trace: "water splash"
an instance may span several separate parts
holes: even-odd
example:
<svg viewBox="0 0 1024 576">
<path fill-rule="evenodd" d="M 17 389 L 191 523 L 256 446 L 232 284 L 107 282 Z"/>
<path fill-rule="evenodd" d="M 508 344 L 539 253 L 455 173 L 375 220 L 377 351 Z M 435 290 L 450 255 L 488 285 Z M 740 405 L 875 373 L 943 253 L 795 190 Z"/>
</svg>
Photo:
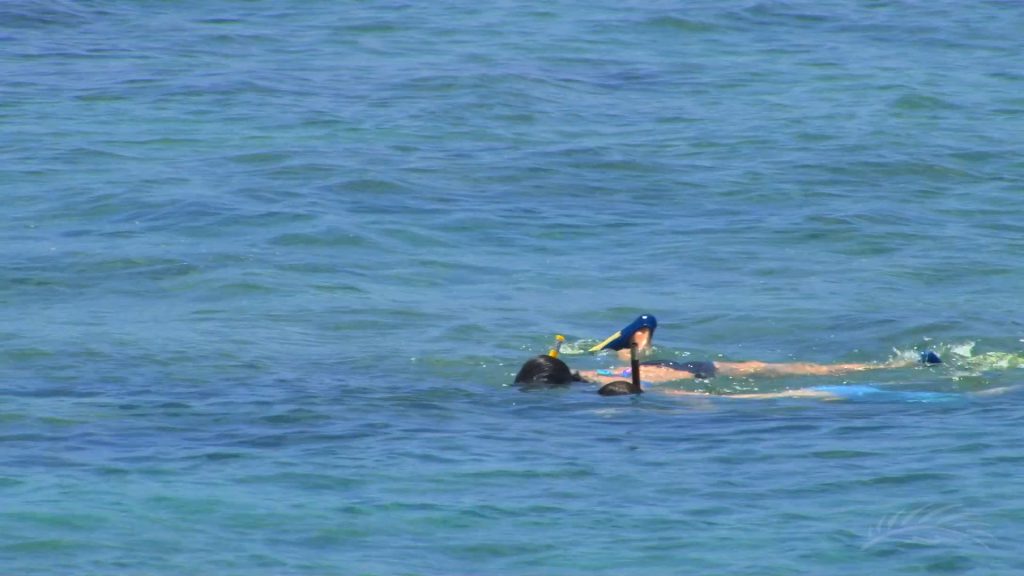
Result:
<svg viewBox="0 0 1024 576">
<path fill-rule="evenodd" d="M 936 351 L 947 365 L 956 370 L 954 376 L 958 378 L 981 375 L 983 372 L 990 371 L 1015 369 L 1024 367 L 1024 351 L 1010 352 L 993 351 L 975 354 L 976 341 L 966 341 L 959 343 L 938 343 L 920 348 L 901 349 L 893 348 L 894 354 L 893 360 L 900 361 L 916 361 L 922 350 L 927 349 Z"/>
<path fill-rule="evenodd" d="M 589 349 L 600 341 L 595 339 L 581 339 L 572 342 L 568 341 L 563 342 L 560 349 L 560 354 L 565 355 L 583 355 L 588 353 Z"/>
</svg>

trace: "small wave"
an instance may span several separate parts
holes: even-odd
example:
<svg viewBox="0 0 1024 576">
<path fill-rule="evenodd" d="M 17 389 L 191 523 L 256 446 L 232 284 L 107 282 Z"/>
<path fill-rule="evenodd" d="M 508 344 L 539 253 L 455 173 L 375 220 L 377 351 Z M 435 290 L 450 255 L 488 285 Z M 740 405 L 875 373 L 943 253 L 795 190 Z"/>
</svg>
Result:
<svg viewBox="0 0 1024 576">
<path fill-rule="evenodd" d="M 368 240 L 361 235 L 344 230 L 325 230 L 314 233 L 298 233 L 294 232 L 281 234 L 270 240 L 270 244 L 277 246 L 298 247 L 327 247 L 331 248 L 368 246 Z"/>
<path fill-rule="evenodd" d="M 662 16 L 648 20 L 646 24 L 653 27 L 676 31 L 691 33 L 710 32 L 717 31 L 719 27 L 711 23 L 684 18 L 676 16 Z"/>
<path fill-rule="evenodd" d="M 893 107 L 900 110 L 949 110 L 958 109 L 959 105 L 939 97 L 917 94 L 899 96 L 892 104 Z"/>
<path fill-rule="evenodd" d="M 72 2 L 55 2 L 51 0 L 46 2 L 38 1 L 3 3 L 0 7 L 0 21 L 7 27 L 13 27 L 30 29 L 52 27 L 75 27 L 83 25 L 89 22 L 89 18 Z"/>
</svg>

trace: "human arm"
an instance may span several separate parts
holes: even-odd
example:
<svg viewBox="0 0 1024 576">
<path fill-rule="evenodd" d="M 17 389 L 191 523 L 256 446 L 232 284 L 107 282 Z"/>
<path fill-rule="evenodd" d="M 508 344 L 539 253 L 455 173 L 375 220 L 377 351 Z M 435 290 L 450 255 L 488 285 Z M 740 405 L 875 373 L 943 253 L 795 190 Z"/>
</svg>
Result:
<svg viewBox="0 0 1024 576">
<path fill-rule="evenodd" d="M 664 366 L 654 366 L 644 365 L 641 369 L 641 379 L 646 382 L 657 383 L 691 379 L 695 377 L 693 373 Z M 629 369 L 613 372 L 605 370 L 596 371 L 590 370 L 580 371 L 580 375 L 588 381 L 601 384 L 605 384 L 617 380 L 628 378 L 630 374 Z"/>
</svg>

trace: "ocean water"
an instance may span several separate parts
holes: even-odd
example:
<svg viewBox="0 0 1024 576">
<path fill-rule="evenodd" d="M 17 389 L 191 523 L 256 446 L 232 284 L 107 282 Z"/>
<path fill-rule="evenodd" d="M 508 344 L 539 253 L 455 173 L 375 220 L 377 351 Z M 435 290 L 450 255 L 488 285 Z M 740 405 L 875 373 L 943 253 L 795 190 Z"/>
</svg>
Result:
<svg viewBox="0 0 1024 576">
<path fill-rule="evenodd" d="M 710 2 L 141 2 L 0 1 L 0 574 L 294 575 L 605 574 L 853 575 L 858 574 L 1023 574 L 1024 467 L 1024 329 L 1019 312 L 1024 279 L 1024 5 L 1017 2 L 760 1 Z M 656 385 L 639 398 L 602 398 L 589 386 L 526 393 L 509 385 L 520 364 L 566 334 L 565 360 L 577 370 L 616 364 L 583 350 L 645 311 L 659 316 L 655 355 L 667 359 L 878 362 L 935 348 L 946 364 L 833 377 L 746 378 Z M 886 392 L 841 399 L 740 400 L 728 394 L 844 385 L 873 386 Z M 708 397 L 672 397 L 664 389 L 713 390 Z"/>
</svg>

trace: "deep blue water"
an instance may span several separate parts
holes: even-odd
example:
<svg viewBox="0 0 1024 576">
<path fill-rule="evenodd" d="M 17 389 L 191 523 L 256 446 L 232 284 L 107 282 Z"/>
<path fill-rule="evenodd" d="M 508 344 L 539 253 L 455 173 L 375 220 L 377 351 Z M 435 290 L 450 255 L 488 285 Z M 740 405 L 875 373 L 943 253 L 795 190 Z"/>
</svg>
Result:
<svg viewBox="0 0 1024 576">
<path fill-rule="evenodd" d="M 1024 574 L 1018 550 L 1024 528 L 1022 326 L 1019 313 L 1024 277 L 1024 5 L 1016 2 L 439 2 L 104 2 L 0 2 L 0 533 L 0 574 L 731 574 Z M 527 394 L 509 385 L 520 364 L 565 333 L 572 368 L 592 370 L 615 362 L 582 351 L 644 311 L 659 316 L 655 355 L 664 358 L 873 363 L 934 348 L 946 364 L 835 377 L 716 379 L 711 397 L 670 397 L 663 388 L 705 389 L 706 382 L 656 385 L 640 398 L 602 398 L 589 386 Z M 739 400 L 728 394 L 848 384 L 888 392 L 843 400 Z"/>
</svg>

